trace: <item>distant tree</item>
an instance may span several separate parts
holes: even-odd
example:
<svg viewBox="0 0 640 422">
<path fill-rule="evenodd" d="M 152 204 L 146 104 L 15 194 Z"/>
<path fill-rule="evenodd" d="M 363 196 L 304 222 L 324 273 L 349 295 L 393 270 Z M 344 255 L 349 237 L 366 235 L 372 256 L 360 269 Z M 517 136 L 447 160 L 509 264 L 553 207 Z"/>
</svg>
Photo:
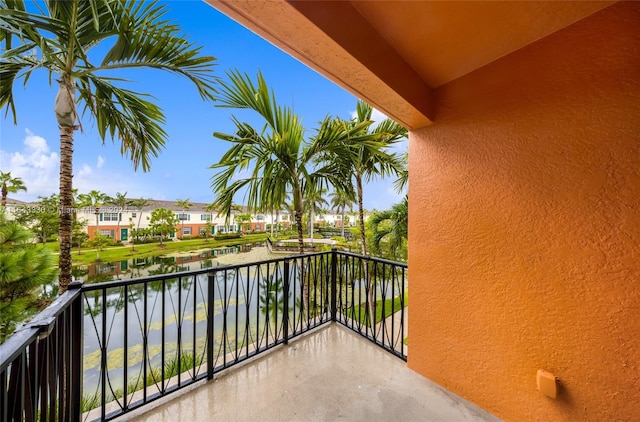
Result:
<svg viewBox="0 0 640 422">
<path fill-rule="evenodd" d="M 0 342 L 4 341 L 14 330 L 17 323 L 25 319 L 25 312 L 29 309 L 33 309 L 38 300 L 37 287 L 54 281 L 57 275 L 57 269 L 53 255 L 48 249 L 40 247 L 32 243 L 32 233 L 16 222 L 7 220 L 4 213 L 0 212 L 0 316 Z"/>
<path fill-rule="evenodd" d="M 110 198 L 109 203 L 116 207 L 118 216 L 117 226 L 115 238 L 121 240 L 120 229 L 120 223 L 122 215 L 122 212 L 126 210 L 129 205 L 131 205 L 131 200 L 126 198 L 127 192 L 123 193 L 117 192 L 114 197 Z"/>
<path fill-rule="evenodd" d="M 11 177 L 11 172 L 0 172 L 1 196 L 2 194 L 1 201 L 2 208 L 6 207 L 6 201 L 8 193 L 16 193 L 19 191 L 27 191 L 27 189 L 21 178 L 17 177 Z"/>
<path fill-rule="evenodd" d="M 321 213 L 323 205 L 328 205 L 328 203 L 324 197 L 326 193 L 326 189 L 319 189 L 313 190 L 309 189 L 305 194 L 305 208 L 309 214 L 309 234 L 311 246 L 313 247 L 314 239 L 314 232 L 315 216 L 317 213 Z"/>
<path fill-rule="evenodd" d="M 100 261 L 100 253 L 105 247 L 110 245 L 111 241 L 108 237 L 101 234 L 97 233 L 94 238 L 88 241 L 87 244 L 88 246 L 96 249 L 96 261 Z"/>
<path fill-rule="evenodd" d="M 242 232 L 243 231 L 249 231 L 251 227 L 251 214 L 249 213 L 244 213 L 242 214 L 236 214 L 234 217 L 234 222 L 238 225 L 239 229 L 238 231 Z"/>
<path fill-rule="evenodd" d="M 160 235 L 160 245 L 163 245 L 163 238 L 175 232 L 178 220 L 175 216 L 174 212 L 169 209 L 165 208 L 157 208 L 151 212 L 150 225 L 154 233 Z"/>
<path fill-rule="evenodd" d="M 211 220 L 207 220 L 204 226 L 205 243 L 206 242 L 208 242 L 209 236 L 210 238 L 212 228 L 213 226 Z"/>
<path fill-rule="evenodd" d="M 207 217 L 207 222 L 205 225 L 205 241 L 209 242 L 208 241 L 208 239 L 211 234 L 211 233 L 213 225 L 212 219 L 213 221 L 213 213 L 218 211 L 217 210 L 215 203 L 212 203 L 205 205 L 205 210 L 209 213 Z"/>
<path fill-rule="evenodd" d="M 129 230 L 131 238 L 131 252 L 135 251 L 135 241 L 138 237 L 138 234 L 134 223 L 133 218 L 129 217 Z"/>
<path fill-rule="evenodd" d="M 142 215 L 144 208 L 150 205 L 150 199 L 138 198 L 140 199 L 134 199 L 130 201 L 131 206 L 138 212 L 138 219 L 136 227 L 136 229 L 140 230 L 140 224 Z"/>
<path fill-rule="evenodd" d="M 82 254 L 81 253 L 81 248 L 82 244 L 88 240 L 88 234 L 84 231 L 87 222 L 75 219 L 73 225 L 72 242 L 77 245 L 78 249 L 78 255 Z"/>
<path fill-rule="evenodd" d="M 16 221 L 29 228 L 44 245 L 50 236 L 58 232 L 59 224 L 59 218 L 58 214 L 59 204 L 58 194 L 53 194 L 48 197 L 40 197 L 34 206 L 30 206 L 20 207 L 16 209 Z"/>
<path fill-rule="evenodd" d="M 181 229 L 180 238 L 184 235 L 183 231 L 184 227 L 184 220 L 187 218 L 186 213 L 191 207 L 193 205 L 190 201 L 190 198 L 187 198 L 183 200 L 181 199 L 177 199 L 175 205 L 181 208 L 182 210 L 182 214 L 180 219 L 181 223 Z"/>
<path fill-rule="evenodd" d="M 345 211 L 347 207 L 352 210 L 353 204 L 355 201 L 355 193 L 351 190 L 338 189 L 334 189 L 331 195 L 331 206 L 340 210 L 341 214 L 341 236 L 345 238 L 345 226 L 347 221 Z"/>
<path fill-rule="evenodd" d="M 100 234 L 99 227 L 99 216 L 100 210 L 103 205 L 112 199 L 105 193 L 101 192 L 97 190 L 92 190 L 86 194 L 78 194 L 78 207 L 88 207 L 92 209 L 95 215 L 96 223 L 96 227 L 95 231 L 96 235 Z"/>
</svg>

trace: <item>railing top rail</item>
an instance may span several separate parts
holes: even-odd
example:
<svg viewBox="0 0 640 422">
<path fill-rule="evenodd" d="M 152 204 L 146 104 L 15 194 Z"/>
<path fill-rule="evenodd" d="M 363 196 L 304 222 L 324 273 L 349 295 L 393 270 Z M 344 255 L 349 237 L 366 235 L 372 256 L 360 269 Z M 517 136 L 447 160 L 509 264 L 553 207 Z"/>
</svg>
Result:
<svg viewBox="0 0 640 422">
<path fill-rule="evenodd" d="M 340 255 L 352 256 L 350 257 L 365 259 L 371 261 L 397 266 L 397 267 L 408 268 L 408 264 L 406 263 L 399 262 L 386 259 L 368 256 L 363 255 L 350 252 L 341 251 L 336 252 Z"/>
<path fill-rule="evenodd" d="M 35 327 L 25 326 L 12 334 L 3 344 L 0 344 L 0 372 L 4 372 L 8 368 L 18 355 L 20 355 L 37 337 L 39 333 L 39 329 Z"/>
<path fill-rule="evenodd" d="M 82 282 L 74 282 L 69 285 L 68 290 L 57 298 L 45 309 L 36 315 L 32 320 L 9 337 L 4 343 L 0 345 L 0 371 L 4 371 L 19 354 L 23 352 L 26 347 L 35 340 L 40 333 L 48 330 L 55 320 L 81 292 Z"/>
<path fill-rule="evenodd" d="M 269 264 L 283 261 L 310 257 L 329 254 L 332 251 L 324 251 L 322 252 L 315 252 L 300 254 L 296 254 L 285 257 L 275 258 L 267 260 L 238 264 L 230 264 L 196 270 L 189 270 L 143 277 L 128 279 L 111 281 L 92 284 L 87 284 L 82 287 L 82 291 L 89 291 L 120 287 L 128 285 L 178 278 L 218 272 L 226 270 L 232 270 L 254 266 Z"/>
</svg>

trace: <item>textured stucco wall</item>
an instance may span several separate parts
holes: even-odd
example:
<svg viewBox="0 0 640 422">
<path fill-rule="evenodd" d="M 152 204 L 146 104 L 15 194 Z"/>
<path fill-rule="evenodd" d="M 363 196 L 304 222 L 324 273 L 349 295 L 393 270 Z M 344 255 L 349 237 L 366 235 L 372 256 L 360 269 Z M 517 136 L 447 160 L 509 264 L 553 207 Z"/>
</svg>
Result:
<svg viewBox="0 0 640 422">
<path fill-rule="evenodd" d="M 640 2 L 615 5 L 438 89 L 435 124 L 410 133 L 410 267 L 409 367 L 508 421 L 632 421 L 640 416 Z M 561 395 L 555 400 L 542 396 L 535 388 L 536 369 L 546 369 L 561 378 Z"/>
</svg>

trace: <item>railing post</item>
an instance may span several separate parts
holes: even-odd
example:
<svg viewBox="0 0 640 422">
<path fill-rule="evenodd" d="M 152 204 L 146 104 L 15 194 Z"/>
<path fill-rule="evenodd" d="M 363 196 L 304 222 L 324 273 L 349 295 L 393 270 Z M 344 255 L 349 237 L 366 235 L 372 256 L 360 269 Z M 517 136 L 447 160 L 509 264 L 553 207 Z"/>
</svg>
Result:
<svg viewBox="0 0 640 422">
<path fill-rule="evenodd" d="M 70 335 L 71 339 L 71 376 L 70 389 L 71 393 L 70 402 L 70 412 L 72 412 L 70 420 L 75 421 L 80 421 L 82 416 L 81 403 L 82 398 L 83 360 L 83 322 L 84 318 L 83 305 L 83 295 L 81 292 L 74 300 L 70 307 L 71 331 Z M 68 286 L 68 290 L 82 289 L 83 282 L 79 281 L 73 281 Z"/>
<path fill-rule="evenodd" d="M 289 305 L 290 271 L 290 267 L 289 260 L 285 260 L 283 268 L 284 273 L 283 288 L 283 319 L 282 317 L 283 331 L 284 343 L 288 345 L 289 335 Z M 276 299 L 277 302 L 277 296 Z"/>
<path fill-rule="evenodd" d="M 337 318 L 337 252 L 336 248 L 332 248 L 331 257 L 331 281 L 330 279 L 331 287 L 331 319 L 334 323 Z"/>
<path fill-rule="evenodd" d="M 209 380 L 213 379 L 214 373 L 214 306 L 215 302 L 214 295 L 216 272 L 207 273 L 207 280 L 208 284 L 207 291 L 207 356 L 207 379 Z"/>
</svg>

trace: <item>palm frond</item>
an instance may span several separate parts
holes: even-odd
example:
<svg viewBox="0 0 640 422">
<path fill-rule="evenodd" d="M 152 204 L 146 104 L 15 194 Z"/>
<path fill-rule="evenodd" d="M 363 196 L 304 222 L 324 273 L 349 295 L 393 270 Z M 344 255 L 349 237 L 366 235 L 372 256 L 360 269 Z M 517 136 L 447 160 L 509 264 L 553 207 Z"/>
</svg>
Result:
<svg viewBox="0 0 640 422">
<path fill-rule="evenodd" d="M 157 157 L 165 142 L 167 135 L 161 125 L 165 122 L 164 115 L 159 107 L 152 102 L 145 99 L 146 95 L 114 86 L 114 85 L 94 75 L 89 75 L 79 80 L 79 94 L 85 105 L 85 110 L 95 117 L 98 130 L 102 139 L 106 138 L 107 132 L 115 143 L 116 138 L 119 138 L 121 154 L 127 156 L 132 161 L 134 168 L 142 167 L 143 171 L 149 171 L 151 157 Z"/>
</svg>

